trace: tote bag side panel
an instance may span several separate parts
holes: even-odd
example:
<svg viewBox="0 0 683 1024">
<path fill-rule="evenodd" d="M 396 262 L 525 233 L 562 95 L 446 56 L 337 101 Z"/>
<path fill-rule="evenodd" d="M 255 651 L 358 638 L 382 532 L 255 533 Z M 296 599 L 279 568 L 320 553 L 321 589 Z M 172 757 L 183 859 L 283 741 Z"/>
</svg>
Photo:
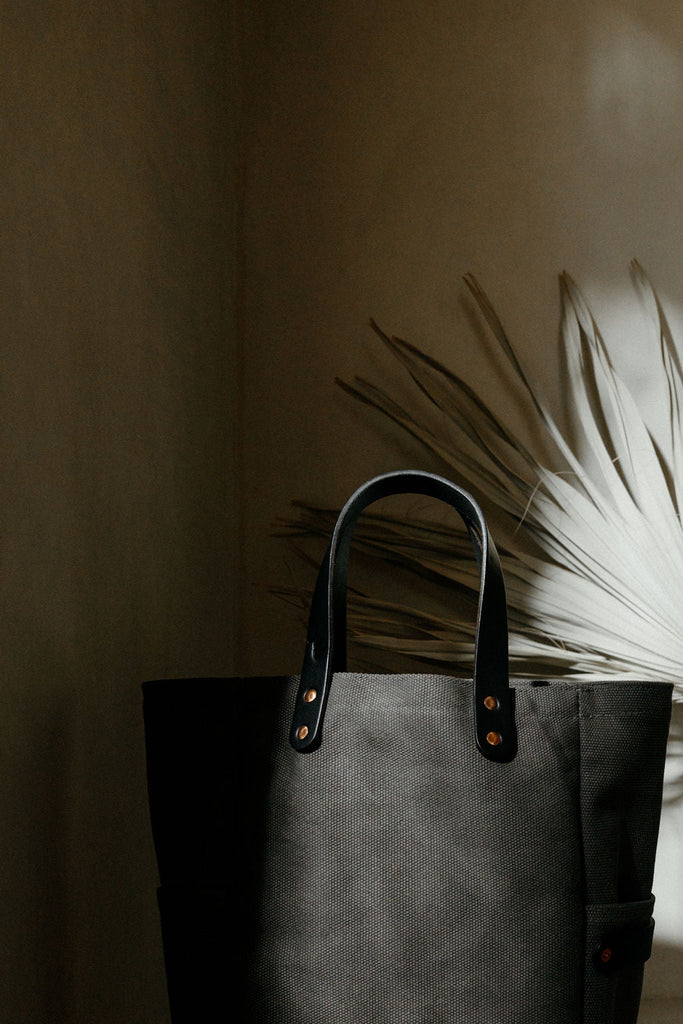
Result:
<svg viewBox="0 0 683 1024">
<path fill-rule="evenodd" d="M 586 953 L 585 1024 L 636 1024 L 643 977 L 643 962 L 609 973 L 598 968 L 595 954 L 604 936 L 618 935 L 622 929 L 632 929 L 646 941 L 654 901 L 651 892 L 662 798 L 663 773 L 671 708 L 671 686 L 667 684 L 622 682 L 587 686 L 580 688 L 581 778 L 581 808 L 587 897 L 586 920 Z"/>
<path fill-rule="evenodd" d="M 286 677 L 181 679 L 148 682 L 143 687 L 149 806 L 160 880 L 158 899 L 172 1024 L 188 1024 L 216 1019 L 216 1007 L 229 1005 L 233 1020 L 247 1021 L 250 1010 L 245 981 L 254 952 L 273 737 L 291 710 L 283 705 L 289 682 Z"/>
</svg>

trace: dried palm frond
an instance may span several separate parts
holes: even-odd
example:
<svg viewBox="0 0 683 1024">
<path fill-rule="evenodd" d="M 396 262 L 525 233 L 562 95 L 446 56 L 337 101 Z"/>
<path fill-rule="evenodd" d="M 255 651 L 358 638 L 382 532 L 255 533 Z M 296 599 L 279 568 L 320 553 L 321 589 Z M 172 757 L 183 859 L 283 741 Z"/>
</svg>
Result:
<svg viewBox="0 0 683 1024">
<path fill-rule="evenodd" d="M 633 278 L 659 336 L 659 358 L 652 371 L 662 373 L 669 404 L 670 436 L 658 447 L 633 395 L 614 370 L 606 346 L 578 288 L 566 272 L 560 278 L 562 305 L 561 333 L 567 370 L 569 431 L 563 432 L 525 373 L 488 298 L 471 275 L 464 279 L 491 333 L 508 360 L 530 422 L 543 442 L 524 442 L 482 396 L 449 369 L 413 345 L 383 332 L 373 321 L 372 328 L 391 354 L 403 365 L 429 406 L 417 400 L 410 410 L 377 385 L 363 378 L 338 383 L 348 394 L 378 410 L 444 462 L 443 472 L 476 494 L 489 515 L 495 511 L 503 524 L 496 530 L 508 591 L 512 669 L 519 674 L 539 676 L 568 675 L 671 680 L 678 700 L 683 698 L 683 539 L 680 516 L 683 502 L 682 370 L 671 334 L 655 293 L 638 263 L 632 265 Z M 352 593 L 349 624 L 357 641 L 366 646 L 394 650 L 429 661 L 471 665 L 473 628 L 456 620 L 450 611 L 429 613 Z M 467 543 L 439 524 L 414 518 L 369 513 L 360 523 L 357 536 L 364 549 L 403 567 L 457 586 L 465 593 L 476 593 L 477 579 Z M 333 512 L 301 506 L 297 518 L 288 524 L 289 535 L 330 534 Z M 540 449 L 551 451 L 551 469 Z M 440 415 L 429 416 L 432 405 Z"/>
</svg>

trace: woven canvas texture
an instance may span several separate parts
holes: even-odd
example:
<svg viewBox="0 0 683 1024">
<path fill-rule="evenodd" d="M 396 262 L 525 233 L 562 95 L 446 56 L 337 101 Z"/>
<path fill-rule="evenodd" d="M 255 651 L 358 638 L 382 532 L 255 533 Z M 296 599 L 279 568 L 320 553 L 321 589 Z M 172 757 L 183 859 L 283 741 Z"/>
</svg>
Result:
<svg viewBox="0 0 683 1024">
<path fill-rule="evenodd" d="M 652 913 L 651 890 L 672 687 L 653 683 L 533 684 L 514 680 L 519 749 L 513 762 L 498 765 L 483 758 L 474 745 L 471 681 L 440 676 L 341 673 L 333 679 L 320 750 L 303 755 L 292 750 L 287 738 L 297 678 L 173 680 L 145 684 L 145 715 L 150 809 L 161 882 L 160 911 L 173 1024 L 228 1020 L 249 1024 L 635 1024 L 643 967 L 606 978 L 593 965 L 593 946 L 615 925 L 645 924 Z"/>
<path fill-rule="evenodd" d="M 432 675 L 374 675 L 346 673 L 335 677 L 320 751 L 298 756 L 288 745 L 285 721 L 274 752 L 251 1003 L 254 1021 L 263 1024 L 524 1024 L 629 1024 L 636 1020 L 642 970 L 616 980 L 601 976 L 590 963 L 588 924 L 593 906 L 601 925 L 650 914 L 650 895 L 661 794 L 662 767 L 670 704 L 670 688 L 633 684 L 516 686 L 519 753 L 512 763 L 499 765 L 485 760 L 474 748 L 470 682 Z"/>
</svg>

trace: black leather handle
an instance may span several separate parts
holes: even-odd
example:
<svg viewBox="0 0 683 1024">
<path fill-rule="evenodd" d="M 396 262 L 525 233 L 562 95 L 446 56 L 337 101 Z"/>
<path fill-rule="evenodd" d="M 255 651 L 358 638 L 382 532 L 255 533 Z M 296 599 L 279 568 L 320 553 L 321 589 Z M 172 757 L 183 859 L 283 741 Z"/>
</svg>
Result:
<svg viewBox="0 0 683 1024">
<path fill-rule="evenodd" d="M 473 691 L 476 746 L 487 759 L 499 762 L 510 761 L 516 754 L 516 734 L 514 716 L 514 692 L 509 688 L 506 595 L 500 562 L 481 509 L 468 493 L 443 477 L 416 470 L 390 473 L 371 479 L 353 494 L 339 515 L 329 547 L 320 568 L 311 606 L 305 654 L 290 736 L 291 745 L 300 753 L 310 752 L 320 747 L 325 709 L 333 673 L 346 670 L 346 590 L 351 539 L 358 516 L 372 502 L 394 494 L 420 494 L 442 500 L 459 512 L 467 527 L 480 569 L 480 588 L 475 649 Z"/>
</svg>

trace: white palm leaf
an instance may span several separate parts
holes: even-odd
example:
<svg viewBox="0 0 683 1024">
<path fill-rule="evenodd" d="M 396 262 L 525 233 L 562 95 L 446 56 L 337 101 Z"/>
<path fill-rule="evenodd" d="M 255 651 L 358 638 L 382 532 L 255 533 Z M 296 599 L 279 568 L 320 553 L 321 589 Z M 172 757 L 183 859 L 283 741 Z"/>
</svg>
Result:
<svg viewBox="0 0 683 1024">
<path fill-rule="evenodd" d="M 660 372 L 668 395 L 670 428 L 666 450 L 659 451 L 636 400 L 612 366 L 607 349 L 579 289 L 567 274 L 561 275 L 562 312 L 561 333 L 566 361 L 571 432 L 578 440 L 571 444 L 528 379 L 488 298 L 471 275 L 464 279 L 493 335 L 510 362 L 531 423 L 544 440 L 553 464 L 519 437 L 464 380 L 408 342 L 387 336 L 373 323 L 374 331 L 410 374 L 420 393 L 410 411 L 379 386 L 357 377 L 353 383 L 338 382 L 349 394 L 379 410 L 444 462 L 444 473 L 474 492 L 490 516 L 495 513 L 502 524 L 496 531 L 506 577 L 509 607 L 511 663 L 516 673 L 538 677 L 560 675 L 672 680 L 677 699 L 683 699 L 683 541 L 679 510 L 683 501 L 683 373 L 671 334 L 657 297 L 641 268 L 633 263 L 632 276 L 659 337 L 659 359 L 653 372 Z M 441 613 L 423 613 L 407 606 L 352 593 L 348 626 L 365 647 L 396 651 L 433 662 L 472 664 L 472 625 L 458 621 L 448 607 Z M 419 519 L 372 513 L 362 518 L 357 537 L 365 550 L 474 596 L 478 578 L 464 537 L 454 540 L 451 530 Z M 330 534 L 333 511 L 303 507 L 286 529 L 290 535 Z"/>
</svg>

